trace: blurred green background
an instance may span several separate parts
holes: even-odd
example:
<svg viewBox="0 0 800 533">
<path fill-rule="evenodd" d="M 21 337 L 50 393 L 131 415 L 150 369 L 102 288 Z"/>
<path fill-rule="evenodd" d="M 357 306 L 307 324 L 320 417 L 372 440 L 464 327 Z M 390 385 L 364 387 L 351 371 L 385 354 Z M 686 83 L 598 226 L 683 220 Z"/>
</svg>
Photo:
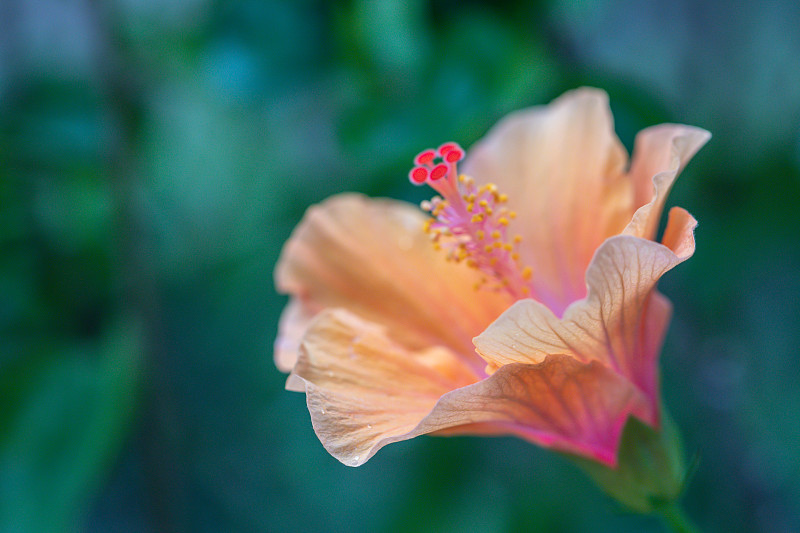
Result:
<svg viewBox="0 0 800 533">
<path fill-rule="evenodd" d="M 662 361 L 664 396 L 699 467 L 684 500 L 688 511 L 706 531 L 800 531 L 800 242 L 800 4 L 790 0 L 761 4 L 739 1 L 433 1 L 5 0 L 0 4 L 0 532 L 76 531 L 243 531 L 332 532 L 661 531 L 656 520 L 625 514 L 567 461 L 517 439 L 421 438 L 387 447 L 361 469 L 345 468 L 327 454 L 313 434 L 302 395 L 283 391 L 284 378 L 271 361 L 277 318 L 286 298 L 273 293 L 272 270 L 282 244 L 308 205 L 344 189 L 417 201 L 428 193 L 409 187 L 405 174 L 418 150 L 452 139 L 467 147 L 509 110 L 547 102 L 569 88 L 589 84 L 609 91 L 618 133 L 629 148 L 638 129 L 668 120 L 702 126 L 715 134 L 677 183 L 670 200 L 699 218 L 697 254 L 661 281 L 676 308 Z"/>
</svg>

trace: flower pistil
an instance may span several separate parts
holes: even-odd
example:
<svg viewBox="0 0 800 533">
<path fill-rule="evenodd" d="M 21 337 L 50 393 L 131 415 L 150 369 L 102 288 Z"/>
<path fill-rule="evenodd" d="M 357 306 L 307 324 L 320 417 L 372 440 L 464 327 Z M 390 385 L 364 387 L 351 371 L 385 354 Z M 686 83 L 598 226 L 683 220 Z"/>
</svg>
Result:
<svg viewBox="0 0 800 533">
<path fill-rule="evenodd" d="M 485 288 L 498 291 L 506 291 L 517 299 L 532 297 L 532 268 L 521 263 L 518 248 L 523 239 L 519 234 L 509 235 L 508 226 L 517 214 L 506 206 L 507 196 L 499 192 L 494 182 L 478 186 L 471 177 L 458 174 L 457 164 L 464 156 L 464 152 L 457 143 L 445 143 L 437 149 L 426 149 L 415 157 L 415 167 L 409 172 L 409 179 L 415 185 L 427 184 L 440 194 L 429 201 L 422 202 L 421 207 L 432 215 L 424 227 L 437 250 L 446 250 L 448 260 L 458 263 L 464 262 L 468 266 L 482 272 L 484 276 L 475 285 L 475 289 Z"/>
</svg>

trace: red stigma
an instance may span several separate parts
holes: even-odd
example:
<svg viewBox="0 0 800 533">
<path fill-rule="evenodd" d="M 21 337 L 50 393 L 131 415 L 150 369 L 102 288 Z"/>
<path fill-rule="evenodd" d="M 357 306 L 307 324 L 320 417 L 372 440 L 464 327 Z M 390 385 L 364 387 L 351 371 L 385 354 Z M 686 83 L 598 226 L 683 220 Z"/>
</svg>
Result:
<svg viewBox="0 0 800 533">
<path fill-rule="evenodd" d="M 454 150 L 461 150 L 458 144 L 453 142 L 449 142 L 442 145 L 437 150 L 439 155 L 444 159 L 448 153 Z"/>
<path fill-rule="evenodd" d="M 448 171 L 448 167 L 443 164 L 438 164 L 431 170 L 430 175 L 430 181 L 436 181 L 442 178 L 447 175 Z"/>
<path fill-rule="evenodd" d="M 411 170 L 409 174 L 409 178 L 412 184 L 417 185 L 422 185 L 427 181 L 429 173 L 428 169 L 421 167 L 416 167 Z"/>
<path fill-rule="evenodd" d="M 464 151 L 456 142 L 448 142 L 435 149 L 427 149 L 420 152 L 414 159 L 414 166 L 408 174 L 409 179 L 413 185 L 421 185 L 426 183 L 432 187 L 445 198 L 453 194 L 458 194 L 456 163 L 464 157 Z"/>
<path fill-rule="evenodd" d="M 428 149 L 421 152 L 415 157 L 414 162 L 418 165 L 427 166 L 431 164 L 436 156 L 436 152 L 432 149 Z"/>
<path fill-rule="evenodd" d="M 453 148 L 443 155 L 444 160 L 448 163 L 454 163 L 462 159 L 464 155 L 461 149 Z"/>
</svg>

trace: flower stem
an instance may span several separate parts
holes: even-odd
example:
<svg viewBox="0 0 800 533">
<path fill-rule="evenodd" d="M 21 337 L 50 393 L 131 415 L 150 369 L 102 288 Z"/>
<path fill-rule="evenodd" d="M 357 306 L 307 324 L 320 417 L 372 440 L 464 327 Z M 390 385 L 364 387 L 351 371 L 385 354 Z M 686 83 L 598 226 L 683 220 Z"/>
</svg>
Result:
<svg viewBox="0 0 800 533">
<path fill-rule="evenodd" d="M 700 533 L 701 531 L 686 514 L 677 502 L 673 501 L 657 507 L 654 512 L 662 518 L 669 530 L 678 533 Z"/>
</svg>

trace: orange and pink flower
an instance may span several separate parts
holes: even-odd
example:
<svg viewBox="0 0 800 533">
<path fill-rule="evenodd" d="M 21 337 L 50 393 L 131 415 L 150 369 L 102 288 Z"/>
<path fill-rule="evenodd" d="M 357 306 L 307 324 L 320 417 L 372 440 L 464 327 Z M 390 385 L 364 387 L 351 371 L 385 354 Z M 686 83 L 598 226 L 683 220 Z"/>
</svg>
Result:
<svg viewBox="0 0 800 533">
<path fill-rule="evenodd" d="M 548 105 L 508 115 L 470 150 L 459 174 L 463 151 L 453 142 L 419 154 L 409 177 L 412 183 L 430 185 L 439 195 L 419 208 L 397 201 L 343 193 L 310 209 L 285 246 L 275 271 L 276 286 L 291 299 L 281 318 L 275 352 L 277 368 L 290 373 L 286 388 L 305 393 L 314 430 L 327 450 L 345 465 L 358 466 L 387 444 L 425 434 L 508 434 L 614 466 L 622 429 L 631 414 L 654 428 L 660 424 L 658 357 L 671 314 L 671 303 L 655 289 L 660 276 L 693 254 L 695 219 L 681 207 L 672 208 L 661 242 L 654 240 L 668 192 L 683 166 L 710 137 L 707 131 L 688 126 L 664 124 L 646 129 L 637 136 L 631 162 L 615 134 L 605 92 L 584 88 L 567 93 Z"/>
</svg>

